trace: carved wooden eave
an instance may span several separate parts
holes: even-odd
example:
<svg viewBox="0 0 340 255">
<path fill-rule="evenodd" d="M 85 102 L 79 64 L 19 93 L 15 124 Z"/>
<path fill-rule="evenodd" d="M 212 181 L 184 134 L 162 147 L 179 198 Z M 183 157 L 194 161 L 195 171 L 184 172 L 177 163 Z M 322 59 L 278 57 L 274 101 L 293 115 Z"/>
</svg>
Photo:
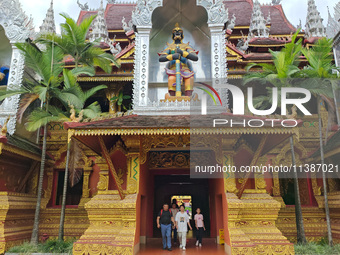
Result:
<svg viewBox="0 0 340 255">
<path fill-rule="evenodd" d="M 9 153 L 10 154 L 14 154 L 37 161 L 41 161 L 41 156 L 23 149 L 17 147 L 12 145 L 0 142 L 0 155 L 1 155 L 5 152 Z M 53 164 L 55 162 L 51 160 L 47 160 L 49 164 Z"/>
</svg>

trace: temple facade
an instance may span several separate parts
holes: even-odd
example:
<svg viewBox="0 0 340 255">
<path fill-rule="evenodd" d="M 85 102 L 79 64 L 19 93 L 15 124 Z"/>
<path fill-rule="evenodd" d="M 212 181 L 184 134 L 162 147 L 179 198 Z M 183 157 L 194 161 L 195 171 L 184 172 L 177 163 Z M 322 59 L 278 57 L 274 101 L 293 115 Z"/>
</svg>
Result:
<svg viewBox="0 0 340 255">
<path fill-rule="evenodd" d="M 104 84 L 109 88 L 95 96 L 107 116 L 86 122 L 49 124 L 47 145 L 48 157 L 44 178 L 39 233 L 40 237 L 57 238 L 66 160 L 67 142 L 72 139 L 80 152 L 77 165 L 82 177 L 76 184 L 68 186 L 65 226 L 65 238 L 77 238 L 72 254 L 138 254 L 141 244 L 148 244 L 148 239 L 161 236 L 156 225 L 156 216 L 163 203 L 183 199 L 193 211 L 199 206 L 206 219 L 206 237 L 221 242 L 219 233 L 224 232 L 224 249 L 226 254 L 294 254 L 293 244 L 297 240 L 293 180 L 278 172 L 248 174 L 237 172 L 222 175 L 218 178 L 190 178 L 190 168 L 193 159 L 227 167 L 292 165 L 289 137 L 293 137 L 296 161 L 300 165 L 319 162 L 319 123 L 315 105 L 311 107 L 313 115 L 301 118 L 298 127 L 286 129 L 279 126 L 265 125 L 261 128 L 229 127 L 214 128 L 203 125 L 211 120 L 207 117 L 190 115 L 204 98 L 203 93 L 197 84 L 208 83 L 216 89 L 222 102 L 212 110 L 227 109 L 225 120 L 232 120 L 231 96 L 220 84 L 241 84 L 249 63 L 272 63 L 270 50 L 279 51 L 299 29 L 298 38 L 303 38 L 303 47 L 311 47 L 321 37 L 337 37 L 340 29 L 337 5 L 335 14 L 326 29 L 314 0 L 307 1 L 308 12 L 305 30 L 288 22 L 279 0 L 263 6 L 256 0 L 139 0 L 132 2 L 101 1 L 99 9 L 93 10 L 78 1 L 80 9 L 78 24 L 91 15 L 97 15 L 87 39 L 99 41 L 102 49 L 116 57 L 122 67 L 114 66 L 111 75 L 98 69 L 94 77 L 81 76 L 77 79 L 83 88 Z M 25 131 L 24 125 L 17 122 L 16 116 L 20 97 L 13 97 L 0 102 L 0 219 L 0 253 L 31 238 L 36 201 L 41 150 L 41 136 Z M 1 89 L 14 89 L 21 86 L 25 77 L 31 75 L 20 52 L 13 44 L 36 36 L 31 19 L 23 11 L 18 0 L 2 0 L 0 5 L 0 55 Z M 302 173 L 299 180 L 300 195 L 307 241 L 321 241 L 327 234 L 321 173 Z M 328 179 L 333 239 L 340 243 L 340 230 L 339 209 L 340 187 L 339 178 Z M 53 0 L 39 32 L 44 33 L 55 31 Z M 323 133 L 339 142 L 337 128 L 329 128 L 327 109 L 321 108 Z M 326 148 L 327 163 L 338 164 L 338 145 L 330 142 Z M 122 94 L 128 96 L 121 104 L 109 99 Z M 65 59 L 67 68 L 74 67 L 73 59 Z M 299 60 L 301 69 L 308 64 L 304 57 Z M 244 120 L 253 118 L 250 112 Z"/>
</svg>

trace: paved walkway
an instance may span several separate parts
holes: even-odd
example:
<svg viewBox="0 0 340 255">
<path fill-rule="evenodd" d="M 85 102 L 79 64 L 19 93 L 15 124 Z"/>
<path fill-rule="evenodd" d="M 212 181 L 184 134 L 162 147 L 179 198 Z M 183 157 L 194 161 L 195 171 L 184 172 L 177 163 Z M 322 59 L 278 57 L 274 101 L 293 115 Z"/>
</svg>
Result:
<svg viewBox="0 0 340 255">
<path fill-rule="evenodd" d="M 224 245 L 217 245 L 215 239 L 208 239 L 210 238 L 203 239 L 202 247 L 196 247 L 195 245 L 196 239 L 190 239 L 186 247 L 186 250 L 184 251 L 178 247 L 180 245 L 173 245 L 172 251 L 164 250 L 162 248 L 162 243 L 161 239 L 157 238 L 148 239 L 147 245 L 141 245 L 141 249 L 138 255 L 150 255 L 154 254 L 161 255 L 195 255 L 201 254 L 208 255 L 225 255 L 224 249 Z"/>
</svg>

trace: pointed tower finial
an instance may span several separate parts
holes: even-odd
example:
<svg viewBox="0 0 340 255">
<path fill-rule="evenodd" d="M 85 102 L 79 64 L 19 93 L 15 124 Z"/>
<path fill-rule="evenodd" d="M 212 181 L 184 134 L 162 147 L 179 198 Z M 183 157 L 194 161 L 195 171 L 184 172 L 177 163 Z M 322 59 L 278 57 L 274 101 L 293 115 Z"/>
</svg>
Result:
<svg viewBox="0 0 340 255">
<path fill-rule="evenodd" d="M 340 1 L 339 1 L 334 8 L 334 18 L 336 22 L 340 22 Z"/>
<path fill-rule="evenodd" d="M 328 6 L 327 5 L 328 13 L 328 23 L 326 29 L 326 34 L 327 38 L 334 38 L 336 35 L 340 30 L 340 23 L 333 18 L 331 14 Z"/>
<path fill-rule="evenodd" d="M 116 54 L 120 52 L 117 48 L 113 43 L 110 39 L 109 37 L 107 25 L 105 19 L 103 3 L 103 0 L 101 0 L 100 6 L 98 10 L 97 15 L 96 17 L 92 23 L 92 30 L 89 36 L 89 40 L 92 42 L 100 38 L 100 42 L 106 43 L 110 48 L 111 53 Z"/>
<path fill-rule="evenodd" d="M 107 42 L 105 41 L 109 39 L 108 31 L 104 15 L 103 1 L 101 0 L 99 9 L 98 10 L 97 15 L 92 24 L 92 29 L 91 33 L 89 37 L 90 41 L 93 41 L 99 38 L 101 38 L 101 42 Z"/>
<path fill-rule="evenodd" d="M 306 27 L 305 36 L 306 38 L 315 37 L 325 37 L 326 35 L 326 30 L 323 24 L 323 19 L 322 19 L 319 11 L 318 10 L 314 0 L 308 0 L 308 6 L 306 22 Z"/>
<path fill-rule="evenodd" d="M 253 37 L 268 37 L 269 35 L 269 28 L 266 26 L 269 21 L 270 23 L 270 16 L 265 19 L 262 11 L 261 8 L 260 4 L 258 0 L 255 0 L 253 7 L 253 11 L 250 23 L 249 34 Z"/>
<path fill-rule="evenodd" d="M 45 19 L 44 19 L 42 24 L 40 27 L 40 34 L 47 33 L 55 33 L 56 31 L 55 24 L 54 13 L 53 4 L 53 0 L 51 0 L 50 7 L 47 11 L 47 13 Z"/>
</svg>

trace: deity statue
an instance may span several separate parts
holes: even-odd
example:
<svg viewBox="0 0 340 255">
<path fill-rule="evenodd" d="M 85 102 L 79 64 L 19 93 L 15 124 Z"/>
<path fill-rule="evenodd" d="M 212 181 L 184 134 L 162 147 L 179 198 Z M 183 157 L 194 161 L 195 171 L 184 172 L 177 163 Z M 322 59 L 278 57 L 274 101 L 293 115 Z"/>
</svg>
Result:
<svg viewBox="0 0 340 255">
<path fill-rule="evenodd" d="M 163 51 L 159 53 L 159 62 L 168 62 L 168 63 L 165 69 L 168 76 L 168 87 L 169 95 L 178 97 L 182 96 L 182 85 L 184 85 L 185 96 L 190 97 L 193 91 L 194 77 L 194 73 L 192 68 L 191 61 L 198 61 L 198 51 L 196 51 L 187 43 L 183 43 L 184 36 L 183 31 L 179 26 L 177 22 L 175 27 L 172 31 L 172 37 L 173 41 L 171 44 L 167 43 L 167 47 Z"/>
<path fill-rule="evenodd" d="M 9 73 L 9 68 L 6 66 L 4 66 L 0 68 L 0 86 L 5 85 L 7 85 L 8 81 Z"/>
</svg>

